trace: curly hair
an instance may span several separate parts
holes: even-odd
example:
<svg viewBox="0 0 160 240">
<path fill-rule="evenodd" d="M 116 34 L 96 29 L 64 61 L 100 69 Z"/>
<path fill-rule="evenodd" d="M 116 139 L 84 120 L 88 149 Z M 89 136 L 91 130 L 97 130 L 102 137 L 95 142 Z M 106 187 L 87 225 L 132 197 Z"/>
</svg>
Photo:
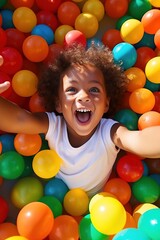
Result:
<svg viewBox="0 0 160 240">
<path fill-rule="evenodd" d="M 46 111 L 52 112 L 56 112 L 56 100 L 58 97 L 58 91 L 60 83 L 60 78 L 62 73 L 73 64 L 81 64 L 79 65 L 91 64 L 95 66 L 101 70 L 103 74 L 104 78 L 107 96 L 110 98 L 110 105 L 109 110 L 105 116 L 106 117 L 113 116 L 120 102 L 122 97 L 126 90 L 126 86 L 128 81 L 123 71 L 120 66 L 115 64 L 112 53 L 106 46 L 102 46 L 93 44 L 87 49 L 80 45 L 74 45 L 66 48 L 60 52 L 57 58 L 51 63 L 47 66 L 45 66 L 42 70 L 39 78 L 38 89 L 39 94 L 42 98 L 44 102 Z"/>
</svg>

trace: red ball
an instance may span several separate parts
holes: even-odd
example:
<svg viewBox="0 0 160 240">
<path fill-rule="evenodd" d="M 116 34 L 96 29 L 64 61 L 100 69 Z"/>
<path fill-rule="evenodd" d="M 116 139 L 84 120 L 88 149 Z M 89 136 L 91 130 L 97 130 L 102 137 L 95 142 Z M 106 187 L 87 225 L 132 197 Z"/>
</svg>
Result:
<svg viewBox="0 0 160 240">
<path fill-rule="evenodd" d="M 6 219 L 8 215 L 9 209 L 9 207 L 5 199 L 1 196 L 0 197 L 0 223 L 4 222 Z"/>
<path fill-rule="evenodd" d="M 144 168 L 141 160 L 140 157 L 137 156 L 132 154 L 133 155 L 127 154 L 129 155 L 125 155 L 118 160 L 116 167 L 117 172 L 119 176 L 119 177 L 128 182 L 134 182 L 141 178 L 142 177 Z"/>
<path fill-rule="evenodd" d="M 37 16 L 37 24 L 45 24 L 49 26 L 54 32 L 56 29 L 59 25 L 58 21 L 57 16 L 52 13 L 51 11 L 42 10 L 38 12 L 36 16 Z"/>
<path fill-rule="evenodd" d="M 35 2 L 39 9 L 54 12 L 52 13 L 56 13 L 58 9 L 58 8 L 62 2 L 62 0 L 44 0 L 46 1 L 42 0 L 35 0 Z"/>
<path fill-rule="evenodd" d="M 74 43 L 80 44 L 84 46 L 85 47 L 86 47 L 86 43 L 87 43 L 85 35 L 80 31 L 78 30 L 72 30 L 70 31 L 65 35 L 64 40 L 64 47 L 66 47 L 70 46 Z"/>
</svg>

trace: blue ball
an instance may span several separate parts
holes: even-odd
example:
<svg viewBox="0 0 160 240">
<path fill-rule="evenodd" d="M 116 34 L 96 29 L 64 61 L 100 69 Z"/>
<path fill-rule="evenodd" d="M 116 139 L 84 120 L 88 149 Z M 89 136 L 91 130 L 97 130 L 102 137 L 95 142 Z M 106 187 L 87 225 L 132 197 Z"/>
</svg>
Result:
<svg viewBox="0 0 160 240">
<path fill-rule="evenodd" d="M 54 179 L 49 180 L 45 186 L 44 189 L 44 194 L 50 196 L 54 196 L 61 202 L 63 202 L 64 197 L 69 190 L 69 188 L 67 186 L 61 179 L 57 178 L 52 178 Z"/>
<path fill-rule="evenodd" d="M 136 50 L 133 45 L 132 45 L 129 43 L 123 42 L 118 44 L 113 48 L 112 52 L 114 60 L 115 63 L 121 66 L 121 68 L 125 70 L 131 68 L 135 63 L 137 59 L 137 54 Z"/>
<path fill-rule="evenodd" d="M 151 240 L 144 232 L 139 229 L 133 228 L 127 228 L 122 230 L 113 237 L 113 240 L 126 240 L 124 239 L 132 240 L 136 240 L 134 239 L 141 240 Z"/>
<path fill-rule="evenodd" d="M 2 28 L 5 30 L 9 28 L 14 28 L 13 19 L 13 11 L 9 10 L 1 10 L 0 13 L 2 17 Z"/>
<path fill-rule="evenodd" d="M 48 25 L 44 24 L 40 24 L 36 25 L 33 29 L 32 28 L 31 35 L 36 35 L 40 36 L 46 40 L 49 46 L 50 45 L 54 42 L 54 33 L 53 31 Z"/>
<path fill-rule="evenodd" d="M 2 134 L 4 135 L 0 135 L 0 141 L 2 144 L 2 153 L 4 153 L 10 151 L 14 151 L 15 149 L 14 145 L 14 141 L 15 135 L 11 134 Z"/>
</svg>

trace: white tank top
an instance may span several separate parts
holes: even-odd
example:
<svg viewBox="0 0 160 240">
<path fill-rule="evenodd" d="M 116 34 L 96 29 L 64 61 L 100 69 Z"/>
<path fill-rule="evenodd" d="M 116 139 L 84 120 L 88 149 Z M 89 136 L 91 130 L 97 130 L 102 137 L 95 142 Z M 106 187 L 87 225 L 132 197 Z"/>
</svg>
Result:
<svg viewBox="0 0 160 240">
<path fill-rule="evenodd" d="M 91 196 L 95 194 L 100 191 L 109 177 L 110 174 L 117 155 L 118 151 L 112 141 L 110 136 L 110 132 L 111 128 L 116 122 L 110 119 L 101 119 L 100 123 L 95 132 L 88 142 L 77 148 L 72 147 L 69 142 L 67 132 L 67 127 L 65 122 L 62 116 L 56 116 L 55 113 L 47 113 L 49 120 L 49 126 L 48 131 L 46 134 L 46 139 L 48 143 L 50 149 L 54 149 L 57 153 L 63 160 L 61 165 L 60 170 L 56 176 L 65 182 L 69 189 L 80 188 L 84 190 Z"/>
</svg>

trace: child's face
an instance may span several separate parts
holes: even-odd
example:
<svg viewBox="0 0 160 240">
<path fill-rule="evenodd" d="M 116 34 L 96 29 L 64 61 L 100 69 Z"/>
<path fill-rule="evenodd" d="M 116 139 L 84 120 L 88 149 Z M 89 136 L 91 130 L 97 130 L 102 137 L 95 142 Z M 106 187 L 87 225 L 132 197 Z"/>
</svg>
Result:
<svg viewBox="0 0 160 240">
<path fill-rule="evenodd" d="M 93 133 L 95 129 L 103 115 L 108 109 L 109 104 L 109 100 L 107 99 L 105 87 L 104 82 L 104 78 L 102 72 L 97 68 L 95 66 L 89 65 L 82 66 L 78 65 L 73 65 L 62 74 L 61 79 L 59 95 L 59 99 L 57 107 L 57 112 L 62 113 L 67 123 L 68 129 L 69 132 L 74 133 L 81 136 L 85 136 L 89 135 Z"/>
</svg>

